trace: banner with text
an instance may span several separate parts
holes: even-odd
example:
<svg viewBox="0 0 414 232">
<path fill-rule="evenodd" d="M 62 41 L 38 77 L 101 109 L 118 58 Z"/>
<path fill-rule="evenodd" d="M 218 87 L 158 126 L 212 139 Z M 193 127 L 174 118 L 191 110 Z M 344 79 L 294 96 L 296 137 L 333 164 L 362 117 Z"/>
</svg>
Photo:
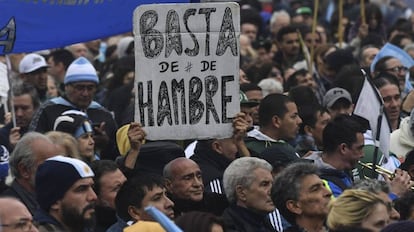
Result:
<svg viewBox="0 0 414 232">
<path fill-rule="evenodd" d="M 136 67 L 135 88 L 135 121 L 140 122 L 147 132 L 148 140 L 223 138 L 232 136 L 232 118 L 240 111 L 239 96 L 239 44 L 240 12 L 238 3 L 200 3 L 196 4 L 165 4 L 143 5 L 134 10 L 133 28 L 135 40 Z"/>
<path fill-rule="evenodd" d="M 178 2 L 182 3 L 189 2 L 188 0 L 86 0 L 0 0 L 0 54 L 16 53 L 37 51 L 45 49 L 57 48 L 80 42 L 103 38 L 132 31 L 132 21 L 131 19 L 134 9 L 141 4 L 158 3 L 174 3 Z"/>
</svg>

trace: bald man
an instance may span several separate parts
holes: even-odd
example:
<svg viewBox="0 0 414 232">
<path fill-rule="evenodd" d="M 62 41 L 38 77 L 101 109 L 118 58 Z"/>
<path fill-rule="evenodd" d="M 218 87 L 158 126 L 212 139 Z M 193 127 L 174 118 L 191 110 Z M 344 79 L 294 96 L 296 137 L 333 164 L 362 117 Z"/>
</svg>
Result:
<svg viewBox="0 0 414 232">
<path fill-rule="evenodd" d="M 204 192 L 204 188 L 201 171 L 197 163 L 192 160 L 182 157 L 170 161 L 164 168 L 163 175 L 166 180 L 166 187 L 170 198 L 175 203 L 174 210 L 175 215 L 179 216 L 183 213 L 191 211 L 199 211 L 210 212 L 219 216 L 228 205 L 225 195 L 214 193 L 208 193 Z"/>
<path fill-rule="evenodd" d="M 0 197 L 0 217 L 1 229 L 0 231 L 4 232 L 13 231 L 23 231 L 38 232 L 37 228 L 32 224 L 33 220 L 32 215 L 24 204 L 15 198 L 9 197 Z"/>
</svg>

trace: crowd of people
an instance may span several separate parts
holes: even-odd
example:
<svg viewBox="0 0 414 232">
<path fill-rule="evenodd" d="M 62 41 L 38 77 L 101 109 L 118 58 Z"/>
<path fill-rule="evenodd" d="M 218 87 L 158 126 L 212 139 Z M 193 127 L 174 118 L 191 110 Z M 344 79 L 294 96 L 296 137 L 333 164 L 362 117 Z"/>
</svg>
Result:
<svg viewBox="0 0 414 232">
<path fill-rule="evenodd" d="M 134 120 L 134 95 L 135 60 L 141 54 L 134 54 L 134 37 L 129 33 L 32 53 L 10 54 L 10 76 L 9 105 L 2 104 L 0 139 L 0 231 L 91 231 L 102 232 L 171 231 L 162 223 L 173 223 L 186 232 L 255 232 L 345 232 L 350 231 L 377 232 L 414 231 L 414 3 L 403 0 L 344 0 L 342 8 L 333 0 L 318 1 L 317 10 L 313 0 L 280 0 L 268 1 L 240 0 L 240 7 L 240 111 L 232 121 L 232 136 L 228 138 L 194 139 L 184 141 L 148 140 L 146 128 Z M 381 150 L 369 121 L 360 115 L 354 114 L 366 79 L 377 90 L 380 98 L 370 100 L 383 102 L 383 112 L 390 128 L 389 154 Z M 395 47 L 395 55 L 377 56 L 387 44 Z M 166 222 L 153 215 L 154 208 L 168 218 Z"/>
</svg>

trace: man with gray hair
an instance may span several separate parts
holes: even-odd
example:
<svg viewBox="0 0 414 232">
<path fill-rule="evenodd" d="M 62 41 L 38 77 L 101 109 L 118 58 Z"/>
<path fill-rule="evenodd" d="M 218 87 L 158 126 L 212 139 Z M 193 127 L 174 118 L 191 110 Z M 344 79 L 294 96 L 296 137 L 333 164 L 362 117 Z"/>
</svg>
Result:
<svg viewBox="0 0 414 232">
<path fill-rule="evenodd" d="M 35 174 L 38 166 L 47 159 L 58 154 L 58 150 L 55 144 L 52 143 L 46 136 L 36 132 L 27 132 L 19 141 L 9 159 L 9 165 L 11 176 L 13 179 L 9 188 L 0 195 L 14 197 L 20 200 L 29 210 L 32 215 L 39 207 L 38 203 L 35 197 Z"/>
<path fill-rule="evenodd" d="M 233 161 L 226 169 L 223 176 L 223 184 L 226 195 L 230 205 L 224 212 L 222 216 L 226 226 L 226 230 L 243 232 L 254 231 L 275 231 L 268 219 L 267 215 L 275 209 L 275 208 L 270 196 L 270 192 L 272 187 L 273 178 L 271 173 L 272 167 L 269 163 L 262 159 L 254 157 L 243 157 Z"/>
<path fill-rule="evenodd" d="M 310 163 L 298 162 L 290 165 L 278 174 L 275 179 L 272 190 L 271 197 L 278 210 L 280 211 L 282 215 L 291 225 L 286 231 L 324 231 L 325 227 L 324 223 L 328 213 L 328 204 L 332 195 L 329 190 L 325 187 L 323 182 L 319 176 L 319 170 L 317 166 Z"/>
<path fill-rule="evenodd" d="M 286 26 L 290 25 L 291 21 L 291 18 L 289 14 L 285 10 L 281 10 L 273 13 L 271 18 L 270 21 L 270 28 L 271 34 L 273 39 L 275 39 L 277 34 L 281 28 Z"/>
</svg>

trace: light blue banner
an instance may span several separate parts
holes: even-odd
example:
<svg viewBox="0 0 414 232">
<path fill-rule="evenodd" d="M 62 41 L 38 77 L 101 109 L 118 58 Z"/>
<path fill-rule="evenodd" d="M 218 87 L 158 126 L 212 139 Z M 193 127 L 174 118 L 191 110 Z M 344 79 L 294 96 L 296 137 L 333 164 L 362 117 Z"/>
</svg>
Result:
<svg viewBox="0 0 414 232">
<path fill-rule="evenodd" d="M 394 45 L 389 43 L 386 43 L 381 49 L 372 62 L 372 63 L 370 68 L 372 73 L 377 62 L 377 61 L 386 56 L 391 56 L 397 58 L 405 67 L 410 68 L 414 65 L 414 61 L 409 54 L 405 52 L 405 51 Z"/>
<path fill-rule="evenodd" d="M 388 43 L 386 43 L 375 57 L 371 64 L 370 68 L 371 72 L 373 72 L 376 64 L 380 59 L 386 56 L 390 56 L 394 57 L 399 60 L 402 64 L 404 66 L 408 68 L 411 68 L 414 64 L 414 59 L 406 52 L 400 48 L 392 44 Z M 412 90 L 413 88 L 409 80 L 410 76 L 409 77 L 409 72 L 407 72 L 406 77 L 406 84 L 404 92 L 408 93 L 408 92 Z"/>
<path fill-rule="evenodd" d="M 45 49 L 62 47 L 70 44 L 108 37 L 114 35 L 132 31 L 132 24 L 133 12 L 136 7 L 142 4 L 163 3 L 182 3 L 191 2 L 187 0 L 79 0 L 0 0 L 0 54 L 27 52 L 37 51 Z"/>
</svg>

